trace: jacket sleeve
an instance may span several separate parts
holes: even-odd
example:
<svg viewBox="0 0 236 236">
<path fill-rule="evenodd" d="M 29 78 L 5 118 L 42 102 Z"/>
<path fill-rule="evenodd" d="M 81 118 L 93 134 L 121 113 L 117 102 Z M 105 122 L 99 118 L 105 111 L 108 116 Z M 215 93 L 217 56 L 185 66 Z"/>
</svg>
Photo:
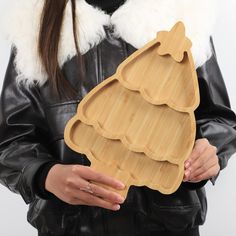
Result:
<svg viewBox="0 0 236 236">
<path fill-rule="evenodd" d="M 199 83 L 200 95 L 200 99 L 201 99 L 199 107 L 196 109 L 195 114 L 197 122 L 197 138 L 207 138 L 209 142 L 217 148 L 217 153 L 219 160 L 220 167 L 221 169 L 225 168 L 229 159 L 236 151 L 236 118 L 235 114 L 231 109 L 230 103 L 225 84 L 223 79 L 222 74 L 218 65 L 213 43 L 211 38 L 212 51 L 212 55 L 210 59 L 201 67 L 197 71 Z M 217 177 L 215 177 L 210 180 L 214 183 Z"/>
<path fill-rule="evenodd" d="M 53 157 L 49 152 L 47 146 L 47 139 L 48 135 L 47 130 L 47 125 L 44 113 L 40 99 L 40 94 L 36 85 L 28 86 L 24 83 L 17 83 L 16 80 L 17 74 L 14 63 L 15 51 L 13 48 L 12 52 L 4 80 L 0 103 L 0 182 L 12 191 L 21 195 L 27 204 L 33 201 L 35 197 L 34 184 L 33 182 L 34 176 L 39 168 L 46 163 L 52 162 Z"/>
</svg>

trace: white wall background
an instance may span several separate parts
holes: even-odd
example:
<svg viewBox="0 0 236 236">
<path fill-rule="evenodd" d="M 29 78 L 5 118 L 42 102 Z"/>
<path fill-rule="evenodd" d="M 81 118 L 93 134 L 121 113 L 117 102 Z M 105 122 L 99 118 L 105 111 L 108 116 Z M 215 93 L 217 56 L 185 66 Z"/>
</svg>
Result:
<svg viewBox="0 0 236 236">
<path fill-rule="evenodd" d="M 235 218 L 236 204 L 236 189 L 235 185 L 236 173 L 236 160 L 234 155 L 231 159 L 227 168 L 222 172 L 215 186 L 208 184 L 207 186 L 208 202 L 208 216 L 205 225 L 201 228 L 202 236 L 220 236 L 224 235 L 229 236 L 235 236 L 236 234 Z M 232 107 L 236 112 L 236 77 L 235 75 L 236 61 L 233 57 L 236 52 L 236 26 L 236 13 L 235 15 L 236 4 L 235 0 L 229 0 L 225 1 L 221 1 L 221 10 L 214 36 L 215 45 L 220 66 L 223 73 L 231 101 Z M 20 196 L 12 193 L 2 186 L 0 184 L 0 236 L 10 236 L 19 235 L 30 236 L 37 235 L 36 230 L 27 223 L 26 218 L 27 207 L 24 203 Z M 3 80 L 9 56 L 10 45 L 0 36 L 0 89 Z M 7 0 L 0 0 L 0 9 L 1 9 Z"/>
</svg>

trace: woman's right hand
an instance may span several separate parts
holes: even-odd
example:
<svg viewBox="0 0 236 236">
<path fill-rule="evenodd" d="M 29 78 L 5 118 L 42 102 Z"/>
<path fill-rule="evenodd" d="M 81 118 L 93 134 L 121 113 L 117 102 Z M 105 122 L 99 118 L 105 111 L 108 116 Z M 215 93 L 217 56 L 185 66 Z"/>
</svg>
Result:
<svg viewBox="0 0 236 236">
<path fill-rule="evenodd" d="M 121 190 L 125 188 L 125 185 L 119 181 L 112 178 L 103 174 L 99 173 L 95 171 L 89 167 L 80 165 L 69 165 L 55 164 L 50 170 L 48 174 L 46 179 L 45 186 L 46 190 L 52 193 L 60 199 L 65 202 L 74 205 L 81 205 L 96 206 L 116 211 L 120 209 L 120 204 L 124 203 L 124 198 L 119 194 L 99 186 L 94 183 L 89 183 L 94 181 L 99 184 L 110 187 L 114 189 Z"/>
</svg>

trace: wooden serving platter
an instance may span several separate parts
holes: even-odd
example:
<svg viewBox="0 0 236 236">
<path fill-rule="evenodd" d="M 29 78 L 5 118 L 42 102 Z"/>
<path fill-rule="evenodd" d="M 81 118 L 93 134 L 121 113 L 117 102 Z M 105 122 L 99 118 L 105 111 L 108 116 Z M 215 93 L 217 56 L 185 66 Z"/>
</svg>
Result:
<svg viewBox="0 0 236 236">
<path fill-rule="evenodd" d="M 156 161 L 148 157 L 144 153 L 134 152 L 129 150 L 118 140 L 107 139 L 98 134 L 93 127 L 83 123 L 75 117 L 74 117 L 67 128 L 65 135 L 68 136 L 67 143 L 74 151 L 87 155 L 92 164 L 91 167 L 103 173 L 114 177 L 122 181 L 126 186 L 126 190 L 118 192 L 125 197 L 126 197 L 130 184 L 137 186 L 147 186 L 153 189 L 158 189 L 165 194 L 169 194 L 173 192 L 177 189 L 183 178 L 183 163 L 178 164 L 174 164 L 168 161 Z"/>
<path fill-rule="evenodd" d="M 103 172 L 119 179 L 127 184 L 127 189 L 122 193 L 125 197 L 129 186 L 133 185 L 140 186 L 144 185 L 166 194 L 173 193 L 179 186 L 183 178 L 184 162 L 191 153 L 195 140 L 196 126 L 194 111 L 199 104 L 199 93 L 197 77 L 190 49 L 192 43 L 184 35 L 184 25 L 180 22 L 174 26 L 170 32 L 159 32 L 156 39 L 152 41 L 137 51 L 120 64 L 115 74 L 91 90 L 79 104 L 76 115 L 66 124 L 65 135 L 65 141 L 69 147 L 75 151 L 86 154 L 90 160 L 92 168 Z"/>
</svg>

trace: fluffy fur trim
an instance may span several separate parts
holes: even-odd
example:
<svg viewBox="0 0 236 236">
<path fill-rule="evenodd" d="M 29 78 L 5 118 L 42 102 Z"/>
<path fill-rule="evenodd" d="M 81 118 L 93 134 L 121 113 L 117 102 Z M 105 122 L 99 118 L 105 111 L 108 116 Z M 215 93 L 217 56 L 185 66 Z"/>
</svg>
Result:
<svg viewBox="0 0 236 236">
<path fill-rule="evenodd" d="M 211 55 L 211 50 L 209 42 L 209 38 L 212 33 L 215 20 L 216 10 L 216 0 L 127 0 L 125 4 L 118 9 L 110 16 L 101 10 L 90 5 L 84 0 L 77 0 L 78 31 L 79 47 L 82 54 L 86 53 L 90 49 L 101 42 L 106 36 L 103 26 L 112 24 L 115 30 L 114 33 L 115 37 L 120 37 L 127 42 L 137 48 L 143 47 L 146 43 L 155 38 L 158 31 L 165 30 L 169 30 L 179 20 L 183 21 L 186 27 L 186 34 L 191 40 L 193 44 L 192 50 L 196 66 L 197 67 L 201 66 Z M 7 12 L 7 17 L 0 21 L 3 25 L 12 44 L 16 46 L 17 52 L 15 63 L 18 74 L 18 80 L 25 80 L 31 83 L 35 81 L 42 85 L 46 81 L 47 76 L 38 56 L 37 50 L 37 46 L 40 18 L 43 6 L 43 0 L 16 0 L 8 6 L 11 10 Z M 76 51 L 73 38 L 71 6 L 68 2 L 66 9 L 61 36 L 58 59 L 61 66 L 76 54 Z"/>
<path fill-rule="evenodd" d="M 41 85 L 47 80 L 47 75 L 40 60 L 37 49 L 40 24 L 40 19 L 44 2 L 43 0 L 15 0 L 14 3 L 9 4 L 10 11 L 2 22 L 3 22 L 2 27 L 11 43 L 17 48 L 17 54 L 15 60 L 15 65 L 17 70 L 18 76 L 17 78 L 18 82 L 23 80 L 30 84 L 35 81 Z M 90 48 L 96 45 L 105 38 L 104 25 L 110 24 L 110 16 L 99 9 L 93 7 L 85 2 L 85 0 L 77 0 L 77 8 L 76 12 L 78 20 L 78 33 L 79 49 L 82 54 L 86 53 Z M 61 66 L 67 61 L 76 55 L 76 51 L 73 34 L 72 14 L 71 9 L 71 4 L 68 3 L 65 10 L 65 14 L 61 34 L 58 57 L 59 64 Z"/>
<path fill-rule="evenodd" d="M 113 14 L 111 18 L 112 23 L 116 27 L 115 31 L 117 37 L 120 37 L 137 48 L 143 47 L 146 43 L 155 38 L 157 32 L 163 30 L 170 30 L 177 21 L 181 21 L 185 24 L 187 37 L 193 42 L 192 51 L 196 67 L 201 66 L 211 55 L 211 49 L 209 39 L 213 31 L 216 15 L 216 0 L 138 0 L 128 0 L 126 4 L 120 7 L 120 9 Z"/>
</svg>

